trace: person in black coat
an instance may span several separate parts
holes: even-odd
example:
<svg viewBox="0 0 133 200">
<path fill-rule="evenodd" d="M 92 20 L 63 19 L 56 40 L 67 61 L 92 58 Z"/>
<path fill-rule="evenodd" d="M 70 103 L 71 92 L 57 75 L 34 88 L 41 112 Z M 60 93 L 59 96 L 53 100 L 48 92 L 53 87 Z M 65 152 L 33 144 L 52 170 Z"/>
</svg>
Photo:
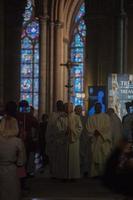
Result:
<svg viewBox="0 0 133 200">
<path fill-rule="evenodd" d="M 107 161 L 103 177 L 103 181 L 105 185 L 112 189 L 116 192 L 126 195 L 133 195 L 133 154 L 133 143 L 124 139 L 122 140 L 121 140 L 119 144 L 114 150 Z"/>
</svg>

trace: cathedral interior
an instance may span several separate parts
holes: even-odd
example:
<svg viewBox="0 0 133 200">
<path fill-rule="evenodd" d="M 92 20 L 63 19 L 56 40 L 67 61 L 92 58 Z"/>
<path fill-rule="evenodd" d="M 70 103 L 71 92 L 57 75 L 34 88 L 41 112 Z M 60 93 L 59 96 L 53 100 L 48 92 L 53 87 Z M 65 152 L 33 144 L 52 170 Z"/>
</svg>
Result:
<svg viewBox="0 0 133 200">
<path fill-rule="evenodd" d="M 13 0 L 12 3 L 7 0 L 0 3 L 0 21 L 1 19 L 0 46 L 0 107 L 10 100 L 18 101 L 21 99 L 27 99 L 38 111 L 39 115 L 50 112 L 54 109 L 54 105 L 57 100 L 61 99 L 66 102 L 68 98 L 68 92 L 66 86 L 68 77 L 67 68 L 60 64 L 65 64 L 69 61 L 76 64 L 72 68 L 71 72 L 72 86 L 71 96 L 73 104 L 84 104 L 85 110 L 87 109 L 88 86 L 97 85 L 106 85 L 108 74 L 113 73 L 133 73 L 132 40 L 133 24 L 133 18 L 132 13 L 133 5 L 131 0 L 107 0 L 106 2 L 102 0 L 88 0 L 84 1 L 80 0 L 63 0 L 59 1 L 55 0 L 41 0 L 29 1 L 24 0 L 20 2 Z"/>
<path fill-rule="evenodd" d="M 65 103 L 70 98 L 74 105 L 79 104 L 83 106 L 85 112 L 87 112 L 88 106 L 88 87 L 93 86 L 106 86 L 108 75 L 112 73 L 121 74 L 133 74 L 133 17 L 133 0 L 39 0 L 1 0 L 0 3 L 0 110 L 2 110 L 6 102 L 11 101 L 19 102 L 20 100 L 25 99 L 35 108 L 39 119 L 43 113 L 51 113 L 55 108 L 55 102 L 62 99 Z M 88 180 L 83 180 L 80 182 L 65 185 L 52 180 L 52 182 L 46 178 L 43 183 L 46 189 L 43 191 L 42 180 L 39 175 L 36 181 L 29 181 L 34 192 L 30 195 L 29 199 L 44 199 L 61 200 L 65 199 L 80 200 L 93 200 L 97 199 L 102 200 L 107 199 L 112 200 L 121 198 L 98 185 L 97 179 L 92 181 Z M 71 91 L 68 90 L 70 85 Z"/>
</svg>

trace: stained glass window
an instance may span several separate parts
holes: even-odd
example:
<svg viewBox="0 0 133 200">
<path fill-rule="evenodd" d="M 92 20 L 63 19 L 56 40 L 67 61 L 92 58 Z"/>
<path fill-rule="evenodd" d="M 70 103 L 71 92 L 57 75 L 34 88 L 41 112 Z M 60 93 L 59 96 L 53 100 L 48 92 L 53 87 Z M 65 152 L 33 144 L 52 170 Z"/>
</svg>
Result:
<svg viewBox="0 0 133 200">
<path fill-rule="evenodd" d="M 71 70 L 71 84 L 73 85 L 71 97 L 71 101 L 72 101 L 74 105 L 81 105 L 83 106 L 84 87 L 84 78 L 83 80 L 84 74 L 84 62 L 85 46 L 86 28 L 84 17 L 85 13 L 85 5 L 84 3 L 80 6 L 79 10 L 76 15 L 74 22 L 74 28 L 72 32 L 72 40 L 70 46 L 71 51 L 70 52 L 70 58 L 73 63 L 77 63 Z"/>
<path fill-rule="evenodd" d="M 34 8 L 32 4 L 32 0 L 27 0 L 27 4 L 25 8 L 25 11 L 23 15 L 23 28 L 21 36 L 21 70 L 20 75 L 21 79 L 20 84 L 20 99 L 22 100 L 24 99 L 28 101 L 30 105 L 31 105 L 36 109 L 38 109 L 39 95 L 39 47 L 39 23 L 34 17 Z"/>
</svg>

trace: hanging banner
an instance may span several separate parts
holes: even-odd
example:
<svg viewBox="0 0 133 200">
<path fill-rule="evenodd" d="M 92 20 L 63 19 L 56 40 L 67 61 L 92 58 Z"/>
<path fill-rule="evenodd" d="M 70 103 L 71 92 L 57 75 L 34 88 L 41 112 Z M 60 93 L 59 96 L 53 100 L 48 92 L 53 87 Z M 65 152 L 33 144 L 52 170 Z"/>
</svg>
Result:
<svg viewBox="0 0 133 200">
<path fill-rule="evenodd" d="M 93 115 L 95 111 L 94 108 L 96 102 L 100 102 L 102 106 L 102 112 L 105 112 L 106 110 L 106 87 L 104 86 L 89 86 L 88 89 L 88 114 L 89 116 Z"/>
<path fill-rule="evenodd" d="M 108 78 L 108 107 L 114 108 L 114 109 L 118 116 L 122 119 L 123 116 L 127 113 L 126 110 L 125 103 L 127 102 L 131 102 L 133 99 L 133 75 L 131 74 L 110 74 Z"/>
</svg>

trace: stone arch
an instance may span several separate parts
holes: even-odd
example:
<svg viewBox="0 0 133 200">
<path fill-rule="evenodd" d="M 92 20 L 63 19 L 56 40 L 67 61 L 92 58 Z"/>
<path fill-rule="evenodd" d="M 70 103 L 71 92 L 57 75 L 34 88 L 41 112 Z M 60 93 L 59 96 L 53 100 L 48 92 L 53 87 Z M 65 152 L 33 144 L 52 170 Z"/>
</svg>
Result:
<svg viewBox="0 0 133 200">
<path fill-rule="evenodd" d="M 48 39 L 47 44 L 48 42 L 47 49 L 48 49 L 46 58 L 49 62 L 46 62 L 47 77 L 47 86 L 46 90 L 47 98 L 45 105 L 47 112 L 52 111 L 54 107 L 54 103 L 59 99 L 61 99 L 65 101 L 67 101 L 67 91 L 64 89 L 67 81 L 67 71 L 65 67 L 61 67 L 60 64 L 63 63 L 67 62 L 68 56 L 68 46 L 70 39 L 70 30 L 74 14 L 77 10 L 79 5 L 84 1 L 82 0 L 52 0 L 51 2 L 47 1 L 47 12 L 46 10 L 46 6 L 43 6 L 43 10 L 45 9 L 45 11 L 43 11 L 44 18 L 45 18 L 46 13 L 48 17 L 47 22 L 47 32 L 48 36 L 47 37 Z M 49 91 L 51 91 L 50 93 L 49 95 Z"/>
</svg>

